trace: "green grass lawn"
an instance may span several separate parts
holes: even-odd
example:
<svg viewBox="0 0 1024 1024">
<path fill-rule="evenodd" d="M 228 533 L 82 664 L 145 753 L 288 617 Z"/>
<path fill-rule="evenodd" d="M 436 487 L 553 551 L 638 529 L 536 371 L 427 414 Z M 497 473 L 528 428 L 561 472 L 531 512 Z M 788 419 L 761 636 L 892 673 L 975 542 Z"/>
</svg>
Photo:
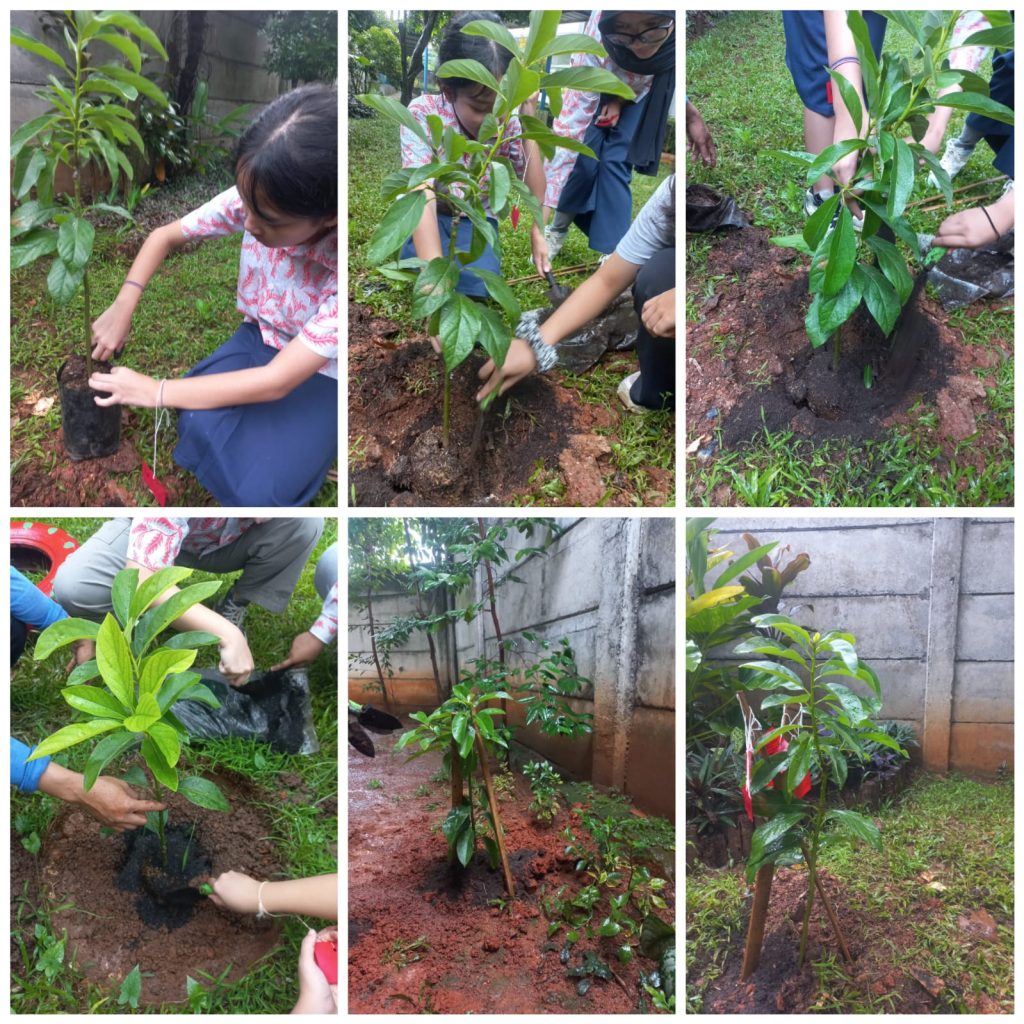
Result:
<svg viewBox="0 0 1024 1024">
<path fill-rule="evenodd" d="M 337 813 L 322 813 L 320 805 L 330 801 L 336 806 L 338 786 L 338 708 L 337 647 L 332 644 L 309 669 L 315 723 L 321 750 L 312 756 L 282 755 L 251 739 L 194 740 L 191 756 L 199 773 L 233 770 L 251 780 L 266 796 L 261 802 L 287 878 L 337 872 Z M 55 940 L 45 906 L 33 912 L 12 893 L 21 931 L 35 936 L 27 950 L 28 964 L 12 964 L 12 1009 L 16 1014 L 86 1012 L 121 1013 L 115 998 L 98 1005 L 104 994 L 68 963 L 51 983 L 44 978 L 40 962 Z M 296 968 L 299 945 L 307 929 L 297 916 L 280 917 L 282 943 L 229 989 L 206 984 L 210 994 L 204 1012 L 236 1014 L 288 1013 L 297 998 Z M 11 676 L 11 734 L 32 745 L 69 722 L 73 713 L 61 697 L 64 658 L 58 652 L 42 664 L 32 661 L 32 640 Z M 301 576 L 285 613 L 275 616 L 253 605 L 247 614 L 245 627 L 257 669 L 265 669 L 286 657 L 293 637 L 310 626 L 322 607 L 312 581 L 317 558 L 337 537 L 337 520 L 327 519 L 322 535 Z M 12 826 L 28 849 L 37 848 L 59 809 L 59 802 L 42 794 L 13 793 L 11 809 Z M 285 772 L 300 776 L 311 799 L 297 805 L 277 798 Z M 103 519 L 51 519 L 81 542 L 90 537 Z M 58 754 L 57 761 L 80 772 L 85 765 L 89 743 Z M 208 603 L 215 603 L 238 573 L 219 578 L 195 571 L 189 582 L 220 578 L 224 588 Z M 197 667 L 217 666 L 216 647 L 200 648 Z M 131 755 L 109 766 L 105 774 L 117 775 L 131 763 Z"/>
<path fill-rule="evenodd" d="M 353 301 L 367 304 L 377 315 L 389 317 L 404 328 L 397 341 L 424 336 L 424 323 L 411 315 L 407 285 L 386 280 L 365 262 L 366 247 L 383 213 L 379 184 L 388 173 L 401 165 L 397 131 L 381 118 L 367 119 L 351 119 L 349 129 L 349 243 L 350 295 Z M 646 467 L 674 470 L 674 415 L 654 412 L 643 417 L 622 417 L 617 425 L 596 431 L 607 436 L 612 451 L 607 496 L 624 491 L 630 503 L 645 504 L 647 481 Z M 622 377 L 636 368 L 634 356 L 612 360 L 608 357 L 581 377 L 562 376 L 582 402 L 619 409 L 615 391 Z M 508 281 L 537 274 L 531 258 L 528 218 L 524 217 L 516 231 L 506 218 L 500 224 L 504 276 Z M 592 264 L 586 271 L 560 276 L 559 282 L 576 287 L 595 269 L 600 255 L 588 248 L 586 237 L 574 225 L 553 268 Z M 557 466 L 538 465 L 529 493 L 522 495 L 520 505 L 544 505 L 556 503 L 564 488 Z M 634 175 L 632 187 L 634 217 L 672 169 L 662 164 L 658 178 Z M 515 293 L 524 310 L 548 305 L 547 284 L 544 280 L 514 284 Z"/>
<path fill-rule="evenodd" d="M 749 448 L 721 453 L 704 463 L 691 454 L 687 463 L 687 491 L 690 504 L 707 505 L 715 492 L 724 503 L 752 506 L 819 505 L 977 506 L 1007 504 L 1013 502 L 1013 357 L 1002 362 L 986 402 L 1002 440 L 990 449 L 983 471 L 964 466 L 962 455 L 976 440 L 969 439 L 949 452 L 937 430 L 938 419 L 933 405 L 920 405 L 915 425 L 873 443 L 834 442 L 817 446 L 785 432 L 760 435 Z M 690 159 L 687 166 L 688 183 L 702 182 L 734 198 L 755 224 L 779 235 L 800 233 L 804 222 L 802 207 L 804 188 L 791 164 L 768 154 L 773 149 L 803 149 L 802 107 L 785 64 L 782 22 L 777 12 L 740 11 L 719 18 L 711 31 L 687 45 L 687 92 L 708 124 L 718 147 L 718 165 L 711 170 Z M 949 315 L 949 321 L 962 331 L 965 345 L 1008 348 L 1014 327 L 1013 299 L 983 300 Z M 700 301 L 715 290 L 706 263 L 716 236 L 695 234 L 687 236 L 687 324 L 703 322 Z M 955 188 L 996 177 L 990 148 L 983 142 L 954 182 Z M 933 233 L 948 213 L 944 207 L 932 213 L 911 213 L 911 225 L 919 232 Z M 901 27 L 889 24 L 884 48 L 911 56 L 911 38 Z M 954 111 L 946 138 L 958 135 L 965 115 Z M 933 194 L 921 174 L 911 203 Z M 1002 180 L 980 192 L 987 203 L 1001 194 Z M 987 60 L 978 73 L 988 78 L 992 66 Z"/>
<path fill-rule="evenodd" d="M 134 316 L 131 332 L 118 363 L 155 377 L 179 377 L 221 345 L 236 331 L 242 317 L 235 308 L 241 236 L 206 241 L 169 257 L 148 285 Z M 25 416 L 23 402 L 28 394 L 57 395 L 56 370 L 69 355 L 84 353 L 82 292 L 68 306 L 59 306 L 50 299 L 45 285 L 50 260 L 44 259 L 11 275 L 11 345 L 12 473 L 50 473 L 57 459 L 67 458 L 48 443 L 60 426 L 59 400 L 42 416 Z M 130 268 L 141 239 L 136 231 L 124 245 L 114 230 L 96 230 L 95 253 L 90 269 L 92 318 L 96 318 L 114 300 Z M 138 408 L 134 426 L 122 419 L 122 435 L 148 463 L 152 460 L 154 410 Z M 182 506 L 209 506 L 217 502 L 190 474 L 183 474 L 185 490 L 176 503 Z M 173 416 L 160 432 L 158 477 L 169 468 L 177 434 Z M 115 477 L 140 507 L 156 505 L 136 471 Z M 337 484 L 328 480 L 312 504 L 336 508 Z M 224 184 L 210 184 L 208 199 Z M 158 203 L 159 189 L 150 201 Z"/>
<path fill-rule="evenodd" d="M 931 973 L 947 983 L 934 1012 L 969 1013 L 972 1002 L 984 997 L 1002 1007 L 994 1012 L 1013 1012 L 1013 931 L 1000 923 L 998 941 L 978 943 L 966 941 L 957 924 L 959 915 L 982 908 L 999 920 L 1014 920 L 1013 787 L 1010 783 L 986 784 L 955 775 L 944 777 L 922 775 L 898 798 L 872 813 L 881 824 L 882 842 L 880 850 L 847 840 L 825 850 L 819 865 L 841 881 L 848 902 L 867 910 L 879 926 L 879 942 L 890 949 L 892 967 L 898 975 L 911 967 Z M 687 873 L 687 1011 L 700 1012 L 708 984 L 721 975 L 728 948 L 748 925 L 750 898 L 741 867 L 716 870 L 698 866 Z M 817 972 L 823 995 L 822 1011 L 837 1013 L 900 1012 L 863 987 L 831 958 L 810 966 Z M 936 895 L 918 876 L 927 871 L 946 887 L 939 893 L 941 909 L 928 913 L 926 928 L 912 912 L 917 904 Z M 885 923 L 910 920 L 913 936 L 908 946 L 884 942 Z"/>
</svg>

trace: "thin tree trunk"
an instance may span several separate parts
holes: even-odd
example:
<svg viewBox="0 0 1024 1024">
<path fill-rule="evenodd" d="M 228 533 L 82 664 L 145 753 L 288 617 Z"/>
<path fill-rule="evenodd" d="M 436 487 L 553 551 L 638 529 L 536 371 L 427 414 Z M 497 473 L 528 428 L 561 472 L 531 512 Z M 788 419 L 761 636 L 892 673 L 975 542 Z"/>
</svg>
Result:
<svg viewBox="0 0 1024 1024">
<path fill-rule="evenodd" d="M 815 872 L 814 883 L 832 926 L 842 953 L 847 962 L 852 963 L 853 959 L 847 944 L 836 913 L 821 881 L 820 873 Z M 809 854 L 805 843 L 803 847 L 805 862 Z"/>
<path fill-rule="evenodd" d="M 375 627 L 372 608 L 372 587 L 368 586 L 367 599 L 367 609 L 371 643 L 371 648 L 373 659 L 382 691 L 386 710 L 390 713 L 392 709 L 385 678 L 379 659 L 375 637 Z"/>
<path fill-rule="evenodd" d="M 510 899 L 514 899 L 514 887 L 504 841 L 503 831 L 496 798 L 494 794 L 488 762 L 486 749 L 481 736 L 478 732 L 475 739 L 494 825 L 496 839 L 508 894 Z"/>
<path fill-rule="evenodd" d="M 486 557 L 483 561 L 487 579 L 490 612 L 495 633 L 498 650 L 498 660 L 503 669 L 506 663 L 506 653 L 503 642 L 503 637 L 496 609 L 496 598 L 493 574 L 490 562 Z M 504 721 L 508 724 L 508 701 L 502 697 L 500 704 Z M 478 517 L 478 525 L 481 541 L 486 540 L 486 532 L 483 517 Z M 506 763 L 510 763 L 510 751 L 506 749 L 505 756 Z"/>
<path fill-rule="evenodd" d="M 756 877 L 754 897 L 740 978 L 743 982 L 756 970 L 760 958 L 775 866 L 768 864 L 759 869 Z"/>
<path fill-rule="evenodd" d="M 418 70 L 422 62 L 422 55 L 431 38 L 439 11 L 427 11 L 423 13 L 424 27 L 418 39 L 411 56 L 408 65 L 404 65 L 404 37 L 402 41 L 403 75 L 401 97 L 402 104 L 407 106 L 412 98 L 413 84 Z M 428 83 L 424 81 L 424 92 L 426 92 Z"/>
</svg>

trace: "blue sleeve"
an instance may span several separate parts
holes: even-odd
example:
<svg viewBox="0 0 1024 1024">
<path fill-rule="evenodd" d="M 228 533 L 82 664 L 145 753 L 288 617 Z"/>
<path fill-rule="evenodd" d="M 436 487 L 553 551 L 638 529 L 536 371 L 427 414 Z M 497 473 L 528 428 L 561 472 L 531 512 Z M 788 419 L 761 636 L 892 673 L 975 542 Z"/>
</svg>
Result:
<svg viewBox="0 0 1024 1024">
<path fill-rule="evenodd" d="M 11 607 L 11 615 L 18 620 L 36 629 L 41 630 L 58 621 L 67 617 L 67 613 L 59 605 L 44 594 L 12 565 L 10 569 Z"/>
<path fill-rule="evenodd" d="M 26 761 L 32 750 L 20 740 L 10 737 L 10 771 L 11 783 L 17 786 L 22 792 L 34 792 L 37 788 L 40 779 L 50 762 L 50 757 L 43 757 L 30 762 Z"/>
</svg>

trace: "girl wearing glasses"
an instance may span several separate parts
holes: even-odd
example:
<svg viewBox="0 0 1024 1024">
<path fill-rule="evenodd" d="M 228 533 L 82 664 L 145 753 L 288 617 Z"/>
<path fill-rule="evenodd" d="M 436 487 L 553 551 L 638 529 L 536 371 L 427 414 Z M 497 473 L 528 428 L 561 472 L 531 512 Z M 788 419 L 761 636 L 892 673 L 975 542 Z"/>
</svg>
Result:
<svg viewBox="0 0 1024 1024">
<path fill-rule="evenodd" d="M 594 11 L 586 25 L 586 34 L 599 39 L 607 52 L 605 59 L 582 53 L 573 57 L 572 66 L 594 66 L 608 69 L 632 88 L 637 97 L 632 103 L 594 93 L 564 90 L 562 111 L 551 127 L 556 133 L 582 141 L 597 154 L 597 160 L 561 148 L 546 164 L 545 212 L 556 211 L 546 230 L 550 259 L 560 251 L 571 223 L 576 223 L 588 237 L 591 249 L 606 254 L 613 252 L 634 219 L 630 186 L 633 169 L 648 176 L 657 176 L 675 85 L 675 13 L 671 11 Z"/>
</svg>

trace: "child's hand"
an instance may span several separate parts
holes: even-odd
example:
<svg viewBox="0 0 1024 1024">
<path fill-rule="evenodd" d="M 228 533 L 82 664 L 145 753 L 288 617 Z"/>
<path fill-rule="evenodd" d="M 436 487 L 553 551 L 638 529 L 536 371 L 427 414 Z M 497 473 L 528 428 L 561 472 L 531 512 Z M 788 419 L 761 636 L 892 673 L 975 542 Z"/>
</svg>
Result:
<svg viewBox="0 0 1024 1024">
<path fill-rule="evenodd" d="M 226 627 L 226 638 L 221 639 L 219 669 L 231 686 L 238 687 L 245 684 L 254 668 L 254 660 L 243 632 L 224 620 Z"/>
<path fill-rule="evenodd" d="M 715 167 L 717 159 L 717 150 L 706 124 L 694 105 L 687 102 L 685 115 L 686 121 L 687 149 L 691 156 L 699 160 L 709 167 Z"/>
<path fill-rule="evenodd" d="M 102 361 L 108 361 L 110 357 L 123 348 L 131 326 L 133 306 L 117 298 L 93 323 L 92 328 L 93 349 L 91 353 L 92 358 Z"/>
<path fill-rule="evenodd" d="M 513 337 L 503 365 L 499 369 L 491 358 L 478 371 L 478 377 L 486 382 L 476 395 L 478 402 L 482 401 L 500 384 L 499 396 L 531 373 L 536 367 L 536 359 L 530 345 L 522 339 Z"/>
<path fill-rule="evenodd" d="M 622 106 L 621 100 L 614 98 L 610 98 L 600 109 L 595 123 L 600 127 L 612 127 L 617 124 L 621 114 Z"/>
<path fill-rule="evenodd" d="M 548 245 L 543 233 L 535 224 L 531 231 L 531 238 L 532 260 L 539 273 L 544 274 L 550 272 L 551 268 Z"/>
<path fill-rule="evenodd" d="M 667 338 L 675 336 L 675 289 L 673 288 L 646 301 L 641 311 L 641 319 L 645 327 L 652 336 Z"/>
<path fill-rule="evenodd" d="M 940 224 L 938 231 L 932 241 L 932 245 L 950 248 L 976 248 L 987 244 L 991 245 L 997 241 L 996 232 L 1002 229 L 1002 225 L 997 217 L 991 218 L 996 225 L 995 232 L 989 219 L 979 206 L 959 212 L 948 217 Z"/>
<path fill-rule="evenodd" d="M 215 905 L 243 914 L 257 914 L 259 907 L 258 897 L 260 882 L 241 872 L 228 871 L 211 880 L 213 893 L 209 898 Z"/>
<path fill-rule="evenodd" d="M 94 372 L 89 380 L 89 385 L 93 390 L 106 393 L 104 398 L 96 396 L 94 400 L 98 406 L 108 406 L 119 404 L 147 408 L 156 408 L 160 382 L 153 378 L 124 367 L 115 367 L 108 373 Z"/>
<path fill-rule="evenodd" d="M 538 91 L 522 102 L 519 107 L 519 114 L 532 117 L 536 116 L 538 102 L 540 93 Z"/>
<path fill-rule="evenodd" d="M 292 642 L 289 654 L 286 659 L 272 667 L 270 671 L 277 671 L 296 666 L 308 665 L 314 661 L 324 649 L 325 644 L 310 632 L 306 631 L 296 635 Z"/>
<path fill-rule="evenodd" d="M 89 814 L 106 826 L 120 832 L 146 825 L 146 812 L 165 810 L 165 804 L 139 799 L 136 793 L 123 780 L 101 775 L 88 791 L 84 791 L 84 782 L 78 801 Z"/>
<path fill-rule="evenodd" d="M 337 1014 L 337 986 L 329 984 L 321 968 L 315 963 L 314 948 L 318 940 L 337 941 L 337 927 L 331 927 L 318 933 L 310 929 L 301 944 L 298 964 L 299 998 L 291 1013 Z"/>
</svg>

